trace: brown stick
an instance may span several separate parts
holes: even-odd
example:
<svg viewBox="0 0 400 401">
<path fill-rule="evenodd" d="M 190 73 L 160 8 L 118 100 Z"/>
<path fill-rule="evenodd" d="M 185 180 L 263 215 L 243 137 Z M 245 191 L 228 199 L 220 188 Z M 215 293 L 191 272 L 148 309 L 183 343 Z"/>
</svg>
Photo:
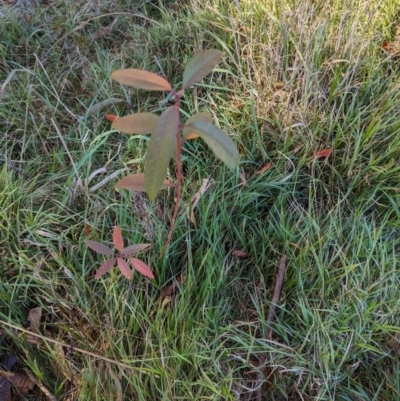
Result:
<svg viewBox="0 0 400 401">
<path fill-rule="evenodd" d="M 171 241 L 173 232 L 174 230 L 177 217 L 180 203 L 181 195 L 182 175 L 181 156 L 181 146 L 182 146 L 180 138 L 180 130 L 179 128 L 176 136 L 177 140 L 177 149 L 178 149 L 176 158 L 177 170 L 176 198 L 175 206 L 168 235 L 167 240 L 162 250 L 160 257 L 162 257 L 164 254 Z"/>
<path fill-rule="evenodd" d="M 37 385 L 40 389 L 50 401 L 57 401 L 57 399 L 34 375 L 30 370 L 26 369 L 23 369 L 30 380 L 30 381 Z"/>
<path fill-rule="evenodd" d="M 269 308 L 266 324 L 267 323 L 268 328 L 267 335 L 268 340 L 272 340 L 272 324 L 274 320 L 275 316 L 276 309 L 279 302 L 281 292 L 283 284 L 286 268 L 286 264 L 287 258 L 285 254 L 280 261 L 274 292 L 271 304 Z M 255 401 L 262 401 L 263 390 L 263 386 L 261 383 L 263 380 L 261 371 L 259 371 L 257 375 L 257 381 L 260 385 L 256 392 L 255 397 Z M 259 358 L 259 367 L 264 366 L 266 359 L 266 355 L 260 355 Z"/>
<path fill-rule="evenodd" d="M 276 308 L 279 302 L 281 292 L 285 274 L 287 257 L 285 255 L 281 258 L 278 273 L 273 296 L 271 304 L 269 310 L 267 318 L 268 334 L 268 339 L 271 340 L 272 338 L 272 324 L 275 317 Z"/>
<path fill-rule="evenodd" d="M 181 126 L 179 125 L 176 133 L 177 153 L 176 157 L 177 173 L 176 198 L 175 205 L 170 228 L 168 234 L 167 240 L 163 248 L 160 257 L 161 259 L 169 245 L 171 241 L 179 209 L 181 196 L 182 176 L 181 151 L 182 151 Z M 180 103 L 182 96 L 181 90 L 180 92 L 175 92 L 176 100 L 175 106 L 178 110 L 179 119 L 180 121 Z"/>
<path fill-rule="evenodd" d="M 108 362 L 129 370 L 134 370 L 146 374 L 150 374 L 150 372 L 118 361 L 105 357 L 99 355 L 92 352 L 81 349 L 77 347 L 73 347 L 73 350 L 80 353 L 91 356 L 98 359 Z M 2 320 L 0 320 L 0 324 L 7 326 L 16 330 L 27 334 L 34 337 L 39 338 L 45 341 L 59 345 L 65 347 L 70 348 L 70 345 L 44 336 L 22 328 Z M 155 377 L 159 377 L 156 374 Z"/>
</svg>

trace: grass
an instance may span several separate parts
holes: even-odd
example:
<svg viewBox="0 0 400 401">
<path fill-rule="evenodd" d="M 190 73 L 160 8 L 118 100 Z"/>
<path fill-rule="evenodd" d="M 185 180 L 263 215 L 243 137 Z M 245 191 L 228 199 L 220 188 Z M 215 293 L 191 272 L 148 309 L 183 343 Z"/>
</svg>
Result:
<svg viewBox="0 0 400 401">
<path fill-rule="evenodd" d="M 42 307 L 41 334 L 71 348 L 44 341 L 32 345 L 32 339 L 4 325 L 0 332 L 0 361 L 12 352 L 18 355 L 17 370 L 27 366 L 58 400 L 252 400 L 262 384 L 264 400 L 400 400 L 400 304 L 399 289 L 400 215 L 399 167 L 400 155 L 400 103 L 396 29 L 399 25 L 399 0 L 239 1 L 214 0 L 196 1 L 79 2 L 59 1 L 34 6 L 2 5 L 0 24 L 0 83 L 15 69 L 0 101 L 1 148 L 0 183 L 0 320 L 25 329 L 30 309 Z M 111 71 L 128 66 L 153 70 L 177 83 L 185 63 L 193 53 L 212 47 L 224 50 L 225 60 L 204 83 L 186 91 L 182 113 L 209 110 L 240 147 L 247 186 L 243 186 L 238 173 L 222 167 L 199 140 L 185 145 L 183 201 L 188 202 L 206 177 L 214 181 L 196 208 L 196 227 L 181 212 L 169 251 L 160 259 L 173 208 L 173 192 L 165 191 L 153 204 L 143 195 L 114 191 L 115 180 L 130 171 L 141 172 L 148 139 L 114 133 L 103 116 L 107 113 L 122 115 L 132 111 L 161 111 L 162 96 L 150 92 L 130 90 L 110 82 Z M 102 259 L 87 251 L 83 241 L 88 237 L 106 243 L 115 224 L 122 227 L 127 243 L 152 242 L 152 250 L 143 257 L 157 275 L 153 283 L 136 274 L 130 283 L 115 270 L 97 282 L 93 276 Z M 287 255 L 288 266 L 271 342 L 267 337 L 267 317 L 281 255 Z M 160 299 L 160 291 L 183 274 L 184 279 L 175 295 Z M 16 399 L 48 399 L 37 386 L 30 394 Z M 113 31 L 93 41 L 92 35 L 113 22 Z M 231 255 L 234 249 L 245 250 L 249 256 L 242 260 Z M 333 149 L 329 158 L 315 158 L 318 150 Z M 270 161 L 272 167 L 261 175 L 255 172 Z M 258 366 L 258 357 L 266 356 L 266 366 Z M 386 39 L 394 50 L 381 49 Z M 96 357 L 78 352 L 74 347 L 93 353 Z M 176 168 L 171 164 L 171 180 Z"/>
</svg>

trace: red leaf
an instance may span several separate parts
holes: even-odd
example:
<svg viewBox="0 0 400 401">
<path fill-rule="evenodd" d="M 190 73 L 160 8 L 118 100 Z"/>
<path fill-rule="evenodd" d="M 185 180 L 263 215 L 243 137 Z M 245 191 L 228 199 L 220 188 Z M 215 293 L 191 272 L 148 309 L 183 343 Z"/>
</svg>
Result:
<svg viewBox="0 0 400 401">
<path fill-rule="evenodd" d="M 151 246 L 151 244 L 134 244 L 136 245 L 132 245 L 125 248 L 121 251 L 121 254 L 126 256 L 135 254 Z"/>
<path fill-rule="evenodd" d="M 106 114 L 105 117 L 108 121 L 113 122 L 116 120 L 117 120 L 118 116 L 117 116 L 113 114 Z"/>
<path fill-rule="evenodd" d="M 315 157 L 317 158 L 322 157 L 329 157 L 332 151 L 332 149 L 326 149 L 322 150 L 318 152 L 317 153 Z"/>
<path fill-rule="evenodd" d="M 270 162 L 268 163 L 263 167 L 259 170 L 255 172 L 257 173 L 254 174 L 261 174 L 270 169 L 272 165 L 272 163 Z"/>
<path fill-rule="evenodd" d="M 124 249 L 124 243 L 121 231 L 119 227 L 117 226 L 116 226 L 113 231 L 113 243 L 116 249 L 120 252 Z"/>
<path fill-rule="evenodd" d="M 91 249 L 100 254 L 108 256 L 112 254 L 112 250 L 107 246 L 103 244 L 99 243 L 95 241 L 89 240 L 85 240 L 85 244 Z"/>
<path fill-rule="evenodd" d="M 132 272 L 129 266 L 126 261 L 121 258 L 118 257 L 117 260 L 118 266 L 121 272 L 126 278 L 130 280 L 132 276 Z"/>
<path fill-rule="evenodd" d="M 111 75 L 111 78 L 121 84 L 141 89 L 149 90 L 172 91 L 172 86 L 168 81 L 162 77 L 154 73 L 148 71 L 136 69 L 122 69 L 114 71 Z"/>
<path fill-rule="evenodd" d="M 385 50 L 391 50 L 391 46 L 389 42 L 386 39 L 384 42 L 383 40 L 382 47 Z"/>
<path fill-rule="evenodd" d="M 84 232 L 86 235 L 90 235 L 92 232 L 92 226 L 88 225 L 87 225 L 84 230 Z"/>
<path fill-rule="evenodd" d="M 135 270 L 147 277 L 151 278 L 152 280 L 154 277 L 154 275 L 151 270 L 149 266 L 147 265 L 142 261 L 138 259 L 134 258 L 130 258 L 131 263 Z"/>
<path fill-rule="evenodd" d="M 97 279 L 106 273 L 112 268 L 114 267 L 116 262 L 116 258 L 112 258 L 104 262 L 97 271 L 95 277 Z"/>
</svg>

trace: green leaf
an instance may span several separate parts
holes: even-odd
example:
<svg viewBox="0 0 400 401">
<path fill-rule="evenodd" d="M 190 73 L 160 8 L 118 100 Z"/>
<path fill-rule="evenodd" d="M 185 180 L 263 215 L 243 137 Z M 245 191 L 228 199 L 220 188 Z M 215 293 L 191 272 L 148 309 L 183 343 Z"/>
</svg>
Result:
<svg viewBox="0 0 400 401">
<path fill-rule="evenodd" d="M 162 186 L 171 159 L 176 152 L 177 143 L 176 138 L 179 128 L 179 110 L 175 105 L 166 109 L 161 115 L 157 126 L 151 137 L 146 158 L 145 169 L 145 185 L 146 191 L 150 199 L 154 200 Z"/>
<path fill-rule="evenodd" d="M 112 124 L 112 128 L 127 134 L 139 134 L 137 135 L 151 134 L 155 129 L 159 120 L 159 116 L 155 114 L 151 113 L 136 113 L 117 118 Z"/>
<path fill-rule="evenodd" d="M 148 71 L 137 69 L 122 69 L 114 71 L 111 75 L 111 78 L 121 84 L 147 90 L 172 91 L 172 86 L 167 80 L 156 74 Z"/>
<path fill-rule="evenodd" d="M 191 130 L 187 125 L 197 121 L 203 121 L 211 123 L 213 122 L 213 119 L 211 113 L 207 112 L 200 112 L 190 117 L 186 122 L 184 127 L 183 128 L 182 132 L 183 140 L 189 140 L 197 138 L 200 135 L 198 135 Z"/>
<path fill-rule="evenodd" d="M 116 183 L 116 188 L 120 188 L 139 192 L 144 192 L 146 191 L 145 182 L 145 174 L 143 173 L 137 173 L 139 174 L 135 174 L 127 176 L 123 178 Z M 164 179 L 162 185 L 161 190 L 173 185 L 166 179 Z"/>
<path fill-rule="evenodd" d="M 202 121 L 196 121 L 188 125 L 184 125 L 201 137 L 207 144 L 218 158 L 222 160 L 228 167 L 235 168 L 238 166 L 240 158 L 239 153 L 233 141 L 227 134 L 210 122 Z"/>
<path fill-rule="evenodd" d="M 214 49 L 210 49 L 212 50 L 207 50 L 193 57 L 188 63 L 184 71 L 183 78 L 183 89 L 187 88 L 195 83 L 200 81 L 210 73 L 217 64 L 221 61 L 222 57 L 222 52 Z"/>
<path fill-rule="evenodd" d="M 122 99 L 114 98 L 108 98 L 110 99 L 105 99 L 105 100 L 92 106 L 87 110 L 86 114 L 87 118 L 89 116 L 91 116 L 99 112 L 102 108 L 111 106 L 112 105 L 119 103 L 123 101 Z"/>
</svg>

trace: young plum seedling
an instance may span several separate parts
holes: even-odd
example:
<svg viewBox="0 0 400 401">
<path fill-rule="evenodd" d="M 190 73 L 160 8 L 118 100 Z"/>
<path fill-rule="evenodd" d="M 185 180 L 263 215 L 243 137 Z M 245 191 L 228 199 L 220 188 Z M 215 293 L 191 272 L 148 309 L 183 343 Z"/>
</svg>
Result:
<svg viewBox="0 0 400 401">
<path fill-rule="evenodd" d="M 199 137 L 204 140 L 217 157 L 225 163 L 229 168 L 236 168 L 239 163 L 239 153 L 232 139 L 212 122 L 212 115 L 206 112 L 201 112 L 193 115 L 181 125 L 180 118 L 180 104 L 185 90 L 208 75 L 222 59 L 222 53 L 217 50 L 208 50 L 193 57 L 187 64 L 183 74 L 182 87 L 178 90 L 174 90 L 170 82 L 158 75 L 148 71 L 136 69 L 123 69 L 112 72 L 111 78 L 121 84 L 146 90 L 169 91 L 169 98 L 175 97 L 175 104 L 166 108 L 161 115 L 149 113 L 137 113 L 117 118 L 112 124 L 112 128 L 128 134 L 151 134 L 146 157 L 144 172 L 125 177 L 116 184 L 117 188 L 147 192 L 150 200 L 154 200 L 161 189 L 171 185 L 169 181 L 165 179 L 171 159 L 175 159 L 177 168 L 176 186 L 176 202 L 167 241 L 164 247 L 164 252 L 170 242 L 178 212 L 181 195 L 182 175 L 181 154 L 183 141 L 191 140 Z"/>
<path fill-rule="evenodd" d="M 124 242 L 121 231 L 119 227 L 115 227 L 113 231 L 113 243 L 115 247 L 120 253 L 104 262 L 96 272 L 95 278 L 99 278 L 106 273 L 117 264 L 118 267 L 123 275 L 130 280 L 132 276 L 132 271 L 125 259 L 129 259 L 134 269 L 149 278 L 155 278 L 149 266 L 140 260 L 131 256 L 149 247 L 151 244 L 138 244 L 129 246 L 125 248 L 124 246 Z M 112 249 L 105 245 L 95 241 L 90 240 L 86 240 L 85 244 L 90 248 L 96 252 L 103 255 L 109 256 L 113 253 Z"/>
</svg>

